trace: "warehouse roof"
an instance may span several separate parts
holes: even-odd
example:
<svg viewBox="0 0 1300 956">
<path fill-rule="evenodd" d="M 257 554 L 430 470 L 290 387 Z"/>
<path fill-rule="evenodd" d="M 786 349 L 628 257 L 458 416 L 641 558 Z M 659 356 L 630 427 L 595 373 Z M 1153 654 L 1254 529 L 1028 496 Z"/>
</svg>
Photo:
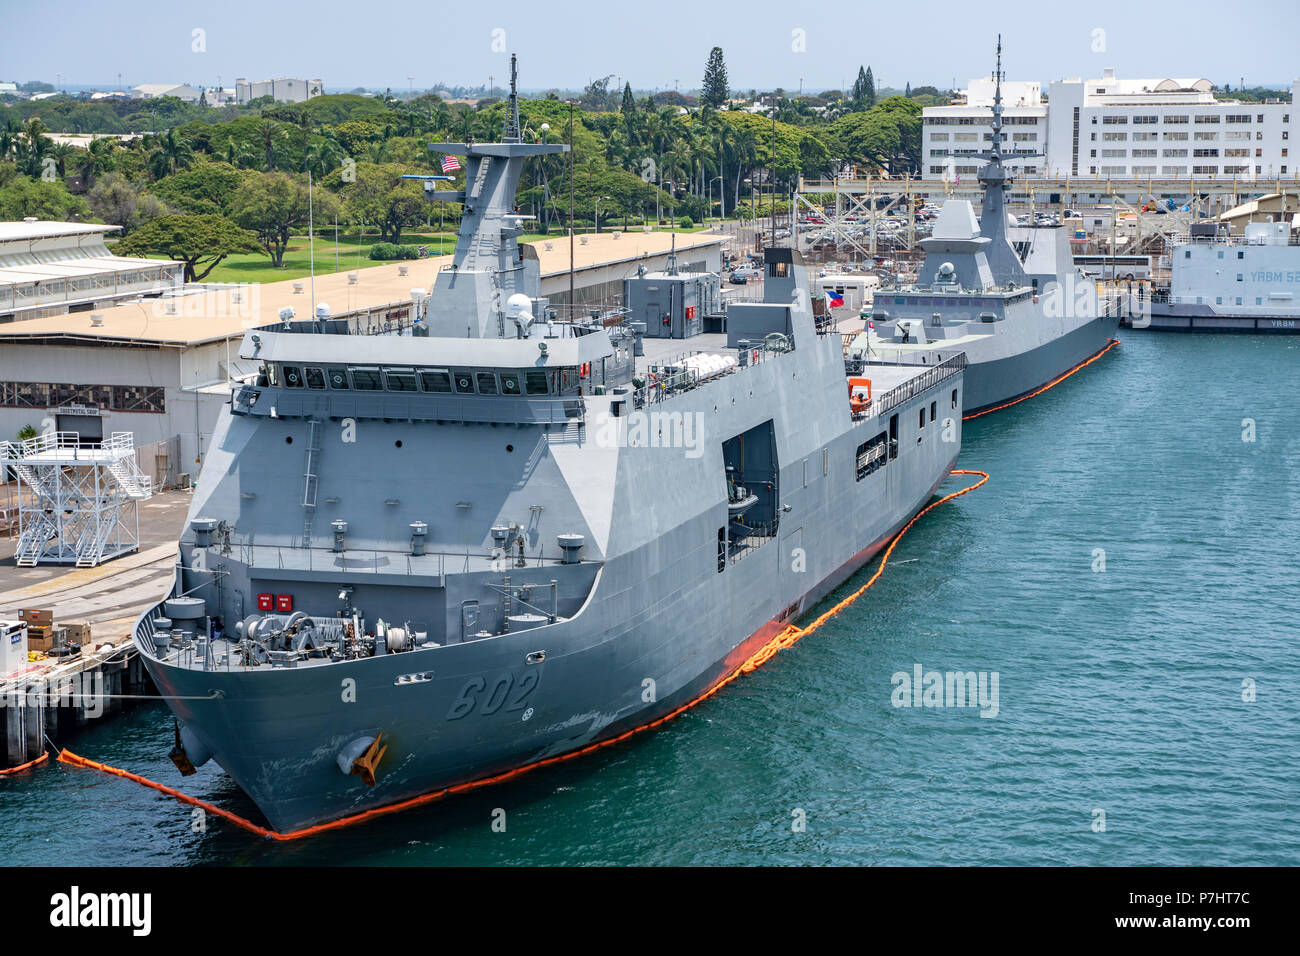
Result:
<svg viewBox="0 0 1300 956">
<path fill-rule="evenodd" d="M 124 343 L 182 347 L 241 336 L 249 328 L 275 321 L 281 308 L 292 307 L 302 318 L 311 315 L 311 280 L 303 278 L 277 282 L 206 288 L 200 292 L 172 299 L 148 299 L 133 301 L 96 311 L 103 324 L 92 325 L 91 313 L 79 312 L 0 324 L 0 342 L 42 341 Z M 315 302 L 328 303 L 332 315 L 410 302 L 412 287 L 431 288 L 439 270 L 453 261 L 451 255 L 409 262 L 409 275 L 401 276 L 398 263 L 354 270 L 358 283 L 350 284 L 347 271 L 315 276 Z M 614 232 L 587 236 L 587 243 L 575 242 L 574 257 L 576 271 L 634 262 L 651 255 L 664 255 L 675 241 L 670 233 L 627 232 L 618 237 Z M 569 268 L 569 244 L 567 235 L 534 243 L 542 277 L 563 275 Z M 730 236 L 701 233 L 675 235 L 679 254 L 728 242 Z M 166 314 L 168 302 L 174 303 L 176 314 Z M 627 273 L 630 277 L 636 267 L 629 265 Z"/>
</svg>

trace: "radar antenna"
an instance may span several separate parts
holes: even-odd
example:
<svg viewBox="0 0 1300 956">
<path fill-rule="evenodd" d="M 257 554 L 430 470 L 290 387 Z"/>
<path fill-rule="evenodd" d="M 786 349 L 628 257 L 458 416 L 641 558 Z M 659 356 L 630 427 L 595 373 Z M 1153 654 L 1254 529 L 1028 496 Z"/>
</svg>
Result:
<svg viewBox="0 0 1300 956">
<path fill-rule="evenodd" d="M 512 54 L 511 59 L 510 90 L 505 131 L 502 142 L 511 143 L 518 143 L 522 141 L 519 115 L 517 88 L 517 62 L 516 55 Z"/>
</svg>

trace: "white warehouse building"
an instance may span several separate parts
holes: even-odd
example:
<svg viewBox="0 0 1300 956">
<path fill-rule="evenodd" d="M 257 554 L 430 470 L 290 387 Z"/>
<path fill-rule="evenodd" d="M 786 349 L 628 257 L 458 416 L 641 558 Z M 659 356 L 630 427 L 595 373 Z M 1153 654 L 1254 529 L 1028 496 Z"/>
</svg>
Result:
<svg viewBox="0 0 1300 956">
<path fill-rule="evenodd" d="M 322 95 L 324 91 L 322 79 L 280 78 L 251 82 L 244 78 L 237 78 L 235 84 L 235 100 L 238 105 L 244 105 L 253 100 L 270 95 L 276 102 L 297 103 Z"/>
<path fill-rule="evenodd" d="M 1064 79 L 1050 83 L 1045 102 L 1036 83 L 1004 83 L 1004 148 L 1012 154 L 1008 164 L 1024 178 L 1190 179 L 1194 177 L 1249 181 L 1297 178 L 1298 168 L 1290 132 L 1300 127 L 1293 115 L 1300 80 L 1292 81 L 1291 102 L 1255 103 L 1216 99 L 1211 82 L 1203 78 L 1119 79 L 1109 67 L 1098 79 Z M 988 148 L 991 138 L 992 81 L 972 79 L 965 103 L 923 110 L 924 179 L 954 182 L 975 174 L 982 163 L 972 155 Z M 1038 156 L 1015 157 L 1014 152 L 1037 152 Z"/>
</svg>

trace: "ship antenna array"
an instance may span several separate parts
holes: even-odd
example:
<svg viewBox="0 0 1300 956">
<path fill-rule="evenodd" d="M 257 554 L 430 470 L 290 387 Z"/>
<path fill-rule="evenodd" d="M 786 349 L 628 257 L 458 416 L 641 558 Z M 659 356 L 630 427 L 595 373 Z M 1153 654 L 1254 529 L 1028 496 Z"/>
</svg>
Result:
<svg viewBox="0 0 1300 956">
<path fill-rule="evenodd" d="M 1000 155 L 1001 151 L 1002 116 L 1003 110 L 1001 92 L 1001 82 L 1003 75 L 1001 64 L 1001 38 L 999 33 L 997 41 L 997 51 L 995 77 L 995 92 L 993 109 L 992 142 L 992 152 L 996 155 Z"/>
<path fill-rule="evenodd" d="M 516 143 L 521 141 L 518 98 L 517 91 L 517 56 L 512 53 L 511 62 L 510 89 L 505 134 L 502 141 L 509 143 Z"/>
</svg>

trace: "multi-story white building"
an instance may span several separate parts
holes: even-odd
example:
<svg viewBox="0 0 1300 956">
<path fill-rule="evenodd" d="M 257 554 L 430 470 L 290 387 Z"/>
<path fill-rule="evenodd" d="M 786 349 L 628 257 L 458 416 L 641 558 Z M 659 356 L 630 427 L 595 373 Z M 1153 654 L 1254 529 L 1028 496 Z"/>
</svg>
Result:
<svg viewBox="0 0 1300 956">
<path fill-rule="evenodd" d="M 944 107 L 928 107 L 923 110 L 923 148 L 924 178 L 959 182 L 965 179 L 972 182 L 983 161 L 977 156 L 991 147 L 994 83 L 991 78 L 970 79 L 968 88 L 957 92 L 964 102 Z M 1036 82 L 1003 82 L 1004 164 L 1018 176 L 1034 177 L 1041 174 L 1043 160 L 1041 154 L 1046 144 L 1049 108 L 1042 101 L 1041 84 Z"/>
<path fill-rule="evenodd" d="M 271 96 L 275 101 L 291 103 L 302 102 L 314 97 L 322 95 L 324 91 L 322 79 L 281 78 L 251 82 L 244 78 L 237 78 L 235 84 L 235 99 L 239 106 L 265 96 Z"/>
<path fill-rule="evenodd" d="M 1023 177 L 1141 179 L 1209 178 L 1247 180 L 1297 178 L 1298 166 L 1290 131 L 1300 130 L 1300 117 L 1293 117 L 1300 80 L 1293 81 L 1291 102 L 1248 103 L 1216 99 L 1209 80 L 1188 78 L 1121 80 L 1108 68 L 1100 79 L 1067 79 L 1051 82 L 1045 102 L 1036 93 L 1039 84 L 1004 84 L 1004 101 L 1007 105 L 1006 149 L 1012 152 L 1030 147 L 1043 156 L 1007 161 Z M 991 80 L 972 81 L 965 103 L 923 110 L 924 178 L 952 181 L 975 173 L 979 160 L 966 161 L 962 147 L 978 146 L 982 151 L 991 140 Z M 960 143 L 953 136 L 960 129 L 965 135 Z"/>
</svg>

